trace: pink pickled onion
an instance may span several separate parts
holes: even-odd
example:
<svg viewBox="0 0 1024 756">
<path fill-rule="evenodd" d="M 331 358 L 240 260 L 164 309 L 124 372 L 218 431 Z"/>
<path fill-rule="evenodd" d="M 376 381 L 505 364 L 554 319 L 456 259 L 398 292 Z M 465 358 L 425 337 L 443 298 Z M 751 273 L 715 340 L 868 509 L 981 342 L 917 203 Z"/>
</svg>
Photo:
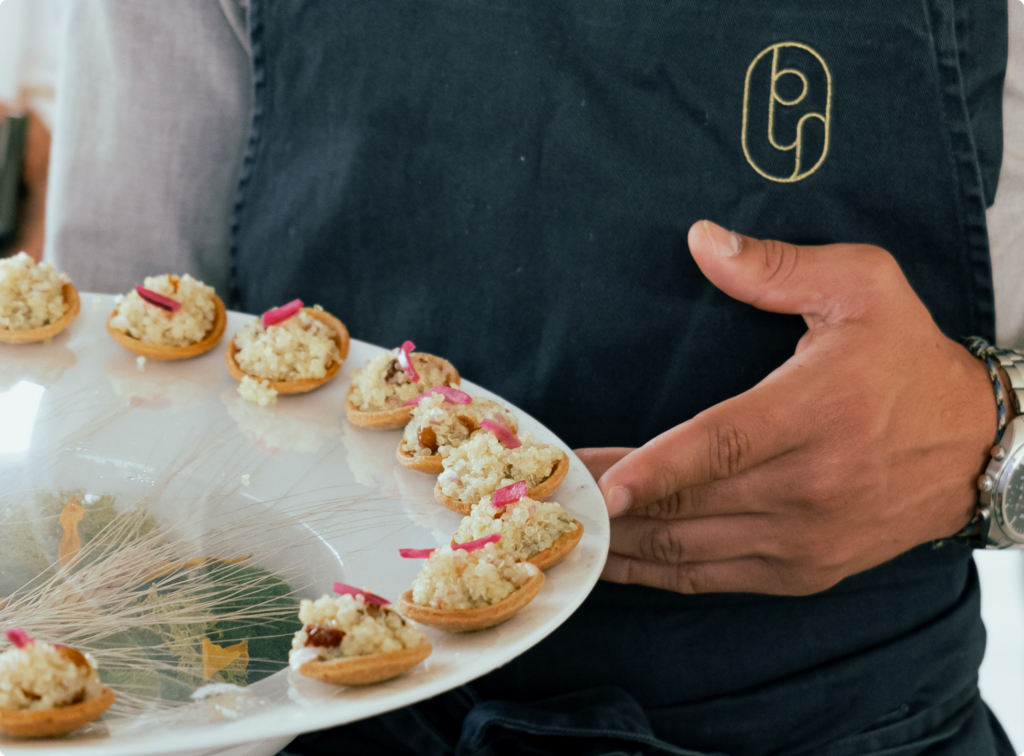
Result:
<svg viewBox="0 0 1024 756">
<path fill-rule="evenodd" d="M 13 628 L 5 631 L 6 636 L 17 648 L 21 649 L 33 644 L 34 640 L 23 630 L 19 628 Z"/>
<path fill-rule="evenodd" d="M 411 353 L 415 348 L 415 344 L 407 339 L 399 349 L 397 359 L 401 367 L 411 382 L 419 382 L 420 378 L 412 362 Z"/>
<path fill-rule="evenodd" d="M 140 285 L 136 285 L 136 291 L 143 300 L 166 311 L 173 313 L 178 312 L 181 308 L 181 303 L 175 300 L 148 289 Z"/>
<path fill-rule="evenodd" d="M 488 536 L 472 541 L 455 545 L 451 548 L 456 549 L 464 550 L 468 552 L 472 552 L 480 549 L 490 543 L 496 543 L 501 539 L 501 535 L 498 533 L 494 533 Z"/>
<path fill-rule="evenodd" d="M 422 558 L 428 558 L 436 549 L 431 548 L 429 549 L 399 549 L 400 557 L 409 559 Z"/>
<path fill-rule="evenodd" d="M 480 549 L 490 543 L 495 543 L 500 540 L 501 534 L 495 533 L 476 540 L 461 544 L 454 544 L 450 547 L 454 550 L 463 550 L 468 552 L 472 552 Z M 433 548 L 429 549 L 400 549 L 400 555 L 404 558 L 428 558 L 436 549 Z"/>
<path fill-rule="evenodd" d="M 303 303 L 301 299 L 296 299 L 280 307 L 271 309 L 263 314 L 261 322 L 264 328 L 280 323 L 296 315 L 303 307 Z"/>
<path fill-rule="evenodd" d="M 497 489 L 493 495 L 492 504 L 493 508 L 502 508 L 518 501 L 527 495 L 528 491 L 527 485 L 525 481 L 520 481 L 513 484 Z"/>
<path fill-rule="evenodd" d="M 366 603 L 384 606 L 392 604 L 388 600 L 362 589 L 335 581 L 333 588 L 334 592 L 339 595 L 351 595 L 355 597 L 361 595 L 363 596 Z"/>
<path fill-rule="evenodd" d="M 481 428 L 485 428 L 494 434 L 497 439 L 507 448 L 512 449 L 518 448 L 523 445 L 520 440 L 507 428 L 489 419 L 485 419 L 480 422 Z"/>
<path fill-rule="evenodd" d="M 434 387 L 406 402 L 402 406 L 409 406 L 418 405 L 420 400 L 436 393 L 442 395 L 447 403 L 462 405 L 467 405 L 472 403 L 472 397 L 464 392 L 449 386 L 442 385 Z"/>
</svg>

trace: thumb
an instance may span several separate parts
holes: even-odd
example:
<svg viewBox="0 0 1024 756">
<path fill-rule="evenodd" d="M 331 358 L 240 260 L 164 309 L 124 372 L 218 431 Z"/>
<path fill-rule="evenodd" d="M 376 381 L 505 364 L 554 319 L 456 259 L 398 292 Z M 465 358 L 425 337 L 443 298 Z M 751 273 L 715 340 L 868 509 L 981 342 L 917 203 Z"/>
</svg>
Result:
<svg viewBox="0 0 1024 756">
<path fill-rule="evenodd" d="M 903 278 L 895 261 L 885 250 L 868 245 L 838 244 L 819 246 L 800 246 L 773 240 L 759 240 L 729 231 L 707 220 L 696 222 L 689 230 L 688 241 L 692 255 L 703 273 L 718 288 L 733 298 L 767 311 L 829 318 L 848 310 L 842 306 L 854 293 L 861 303 L 876 290 L 878 282 L 891 280 L 885 269 Z"/>
</svg>

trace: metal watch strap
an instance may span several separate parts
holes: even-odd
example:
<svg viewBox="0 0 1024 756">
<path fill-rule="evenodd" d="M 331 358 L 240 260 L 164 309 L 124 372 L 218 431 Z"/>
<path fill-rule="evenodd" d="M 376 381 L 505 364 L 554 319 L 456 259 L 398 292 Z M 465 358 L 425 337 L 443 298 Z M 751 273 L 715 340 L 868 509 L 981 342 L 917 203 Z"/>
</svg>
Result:
<svg viewBox="0 0 1024 756">
<path fill-rule="evenodd" d="M 955 537 L 973 547 L 990 549 L 1023 548 L 1024 542 L 1020 528 L 1013 536 L 1004 526 L 1003 496 L 1009 477 L 1014 471 L 1007 466 L 1019 467 L 1022 463 L 1019 451 L 1024 440 L 1024 416 L 1020 411 L 1024 403 L 1024 354 L 992 346 L 983 338 L 976 336 L 964 337 L 962 342 L 971 354 L 985 362 L 994 393 L 997 412 L 997 427 L 995 443 L 990 450 L 990 462 L 976 483 L 980 494 L 974 517 Z M 1006 406 L 1010 401 L 1017 410 L 1018 416 L 1008 424 Z M 1003 368 L 1010 385 L 999 375 L 999 367 Z M 1012 400 L 1006 400 L 1007 389 L 1012 393 Z M 1019 509 L 1019 494 L 1014 508 Z"/>
<path fill-rule="evenodd" d="M 1020 454 L 1023 427 L 1021 409 L 1024 404 L 1024 354 L 996 347 L 989 347 L 987 354 L 997 360 L 1009 379 L 1012 401 L 1019 414 L 1007 428 L 1007 432 L 990 451 L 990 463 L 977 482 L 980 493 L 977 521 L 972 538 L 967 539 L 973 545 L 991 549 L 1023 548 L 1019 521 L 1015 527 L 1006 517 L 1019 517 L 1020 502 L 1019 479 L 1019 468 L 1023 461 Z"/>
</svg>

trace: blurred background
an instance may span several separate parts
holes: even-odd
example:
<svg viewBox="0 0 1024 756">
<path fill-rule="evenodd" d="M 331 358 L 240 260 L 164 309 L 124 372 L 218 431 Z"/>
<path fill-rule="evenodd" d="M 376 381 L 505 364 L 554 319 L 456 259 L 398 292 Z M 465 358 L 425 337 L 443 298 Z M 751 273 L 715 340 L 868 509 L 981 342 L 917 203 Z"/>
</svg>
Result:
<svg viewBox="0 0 1024 756">
<path fill-rule="evenodd" d="M 0 102 L 35 110 L 46 124 L 52 128 L 55 100 L 55 87 L 61 35 L 62 8 L 66 5 L 60 0 L 0 0 Z"/>
<path fill-rule="evenodd" d="M 75 30 L 64 30 L 67 0 L 0 0 L 0 108 L 27 111 L 37 116 L 30 125 L 28 155 L 26 159 L 24 197 L 29 230 L 0 255 L 25 249 L 37 258 L 41 257 L 50 133 L 56 117 L 56 86 L 63 37 Z M 1010 59 L 1004 99 L 1005 146 L 1003 168 L 995 206 L 988 213 L 994 267 L 1000 346 L 1024 348 L 1024 1 L 1008 0 L 1010 17 Z M 982 693 L 1005 727 L 1018 753 L 1024 751 L 1024 553 L 1018 552 L 977 552 L 976 560 L 983 584 L 983 617 L 989 633 L 989 643 L 981 674 Z"/>
<path fill-rule="evenodd" d="M 45 212 L 50 146 L 56 107 L 55 83 L 57 79 L 66 3 L 60 0 L 0 0 L 0 126 L 7 111 L 28 113 L 27 138 L 16 220 L 17 233 L 12 238 L 8 237 L 0 250 L 0 256 L 24 250 L 38 260 L 42 258 L 45 232 Z M 7 229 L 5 221 L 0 230 L 1 237 Z"/>
</svg>

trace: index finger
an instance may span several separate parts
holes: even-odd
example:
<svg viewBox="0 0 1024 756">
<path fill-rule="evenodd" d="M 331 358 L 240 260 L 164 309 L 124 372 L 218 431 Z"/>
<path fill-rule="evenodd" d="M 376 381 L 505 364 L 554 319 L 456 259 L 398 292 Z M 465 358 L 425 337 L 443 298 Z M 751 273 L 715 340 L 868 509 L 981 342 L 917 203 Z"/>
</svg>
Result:
<svg viewBox="0 0 1024 756">
<path fill-rule="evenodd" d="M 616 463 L 598 481 L 605 496 L 610 516 L 614 517 L 631 508 L 647 506 L 685 488 L 727 479 L 799 447 L 810 432 L 807 425 L 796 420 L 803 413 L 793 412 L 791 381 L 773 379 L 774 374 L 761 384 L 746 392 L 712 407 L 688 421 L 665 432 Z"/>
</svg>

